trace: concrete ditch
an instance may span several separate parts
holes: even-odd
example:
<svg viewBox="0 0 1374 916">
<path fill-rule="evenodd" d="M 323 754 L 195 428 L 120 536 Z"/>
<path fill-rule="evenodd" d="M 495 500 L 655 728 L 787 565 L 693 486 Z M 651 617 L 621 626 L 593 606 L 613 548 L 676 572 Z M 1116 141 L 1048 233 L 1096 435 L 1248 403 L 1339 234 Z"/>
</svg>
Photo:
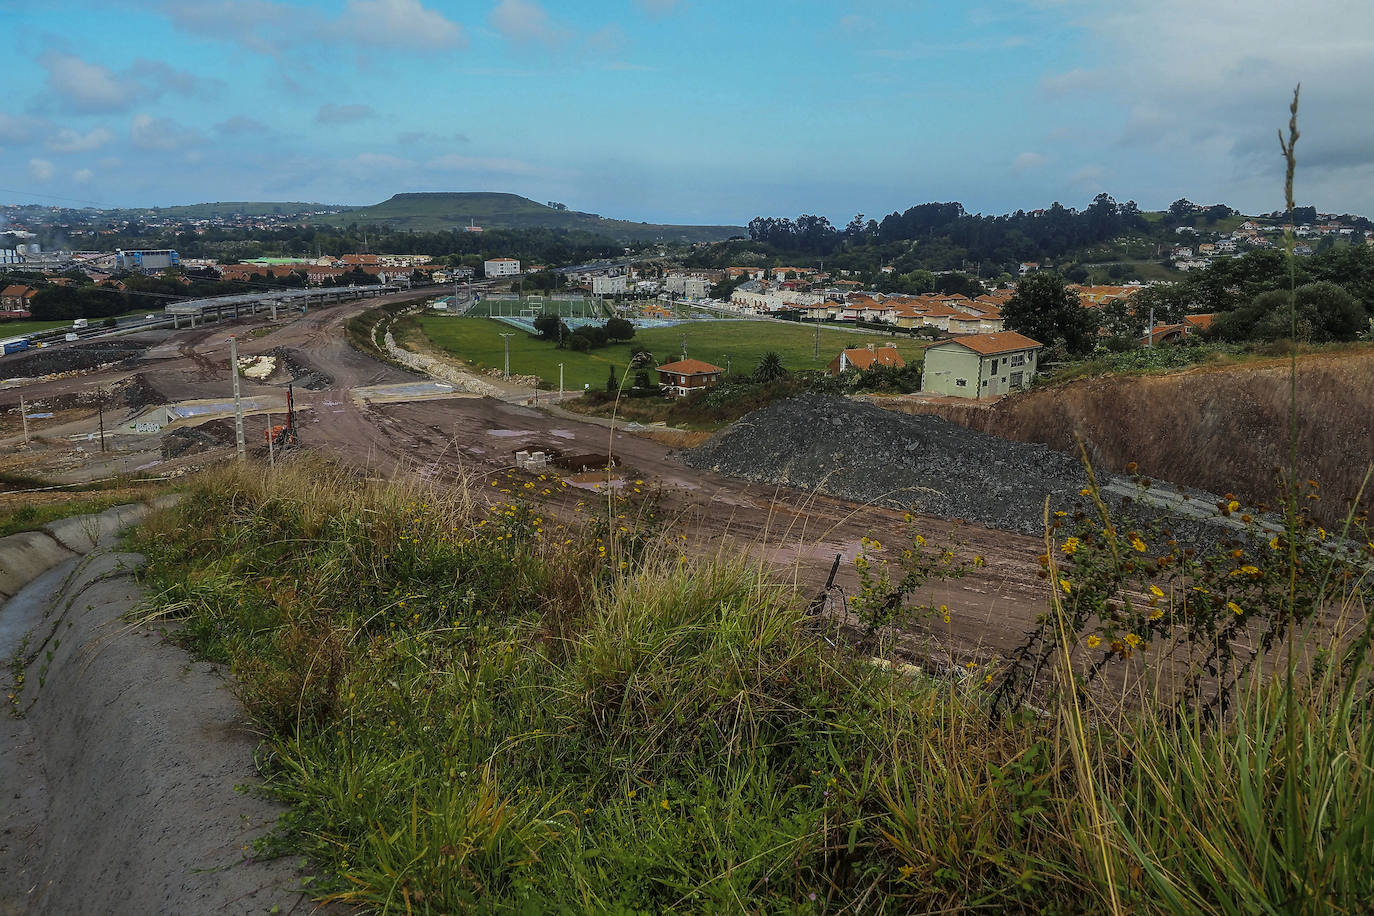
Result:
<svg viewBox="0 0 1374 916">
<path fill-rule="evenodd" d="M 0 538 L 0 567 L 8 600 L 0 605 L 0 657 L 9 659 L 0 678 L 9 682 L 0 730 L 0 914 L 235 913 L 310 912 L 295 861 L 257 859 L 254 845 L 280 817 L 280 806 L 239 786 L 255 782 L 258 741 L 230 689 L 227 673 L 166 643 L 154 627 L 125 622 L 144 597 L 132 575 L 144 558 L 113 549 L 118 531 L 147 514 L 147 506 L 121 506 L 106 512 L 50 524 L 45 531 Z"/>
</svg>

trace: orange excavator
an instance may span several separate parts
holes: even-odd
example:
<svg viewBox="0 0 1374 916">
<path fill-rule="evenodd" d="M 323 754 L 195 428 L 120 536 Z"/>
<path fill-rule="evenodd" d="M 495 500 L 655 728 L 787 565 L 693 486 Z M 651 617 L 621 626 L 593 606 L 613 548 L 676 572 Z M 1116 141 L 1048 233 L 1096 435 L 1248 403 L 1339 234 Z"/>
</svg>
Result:
<svg viewBox="0 0 1374 916">
<path fill-rule="evenodd" d="M 271 426 L 265 432 L 265 437 L 269 443 L 269 447 L 278 451 L 297 446 L 298 442 L 294 420 L 294 402 L 292 385 L 288 385 L 287 398 L 287 420 L 286 424 Z"/>
</svg>

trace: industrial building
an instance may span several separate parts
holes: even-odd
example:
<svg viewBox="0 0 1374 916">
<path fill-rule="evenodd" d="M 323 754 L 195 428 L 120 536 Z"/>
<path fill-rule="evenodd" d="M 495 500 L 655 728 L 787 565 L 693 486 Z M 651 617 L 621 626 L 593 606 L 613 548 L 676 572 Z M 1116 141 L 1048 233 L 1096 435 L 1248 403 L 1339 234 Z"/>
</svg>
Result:
<svg viewBox="0 0 1374 916">
<path fill-rule="evenodd" d="M 122 270 L 130 270 L 144 272 L 157 272 L 172 267 L 180 267 L 180 259 L 178 254 L 175 250 L 165 249 L 163 250 L 143 250 L 131 251 L 117 250 L 116 255 L 116 268 Z"/>
</svg>

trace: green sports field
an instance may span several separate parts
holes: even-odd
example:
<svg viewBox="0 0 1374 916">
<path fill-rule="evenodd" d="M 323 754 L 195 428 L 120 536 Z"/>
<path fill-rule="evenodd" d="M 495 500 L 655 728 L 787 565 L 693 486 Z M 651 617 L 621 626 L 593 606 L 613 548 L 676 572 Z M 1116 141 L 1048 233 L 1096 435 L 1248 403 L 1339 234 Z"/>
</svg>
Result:
<svg viewBox="0 0 1374 916">
<path fill-rule="evenodd" d="M 920 361 L 926 341 L 862 331 L 820 328 L 820 358 L 815 358 L 816 327 L 781 321 L 757 320 L 697 320 L 672 326 L 638 330 L 634 340 L 585 353 L 563 350 L 497 321 L 483 318 L 457 318 L 428 315 L 418 321 L 432 343 L 480 368 L 502 368 L 504 356 L 502 332 L 515 332 L 509 339 L 511 374 L 536 374 L 551 388 L 558 388 L 560 362 L 564 364 L 564 385 L 567 390 L 604 387 L 611 367 L 622 375 L 633 353 L 642 349 L 652 353 L 659 364 L 680 358 L 684 335 L 688 356 L 739 372 L 750 372 L 764 353 L 775 350 L 788 370 L 822 369 L 845 346 L 894 343 L 906 362 Z"/>
</svg>

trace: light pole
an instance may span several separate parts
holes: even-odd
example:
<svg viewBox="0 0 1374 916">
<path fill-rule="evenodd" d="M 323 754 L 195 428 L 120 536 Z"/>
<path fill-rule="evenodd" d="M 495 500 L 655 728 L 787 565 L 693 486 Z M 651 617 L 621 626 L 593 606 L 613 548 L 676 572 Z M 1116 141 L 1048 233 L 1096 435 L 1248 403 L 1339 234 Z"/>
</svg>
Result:
<svg viewBox="0 0 1374 916">
<path fill-rule="evenodd" d="M 560 362 L 558 365 L 560 370 L 559 381 L 559 401 L 561 404 L 564 388 L 564 363 Z"/>
<path fill-rule="evenodd" d="M 510 376 L 509 365 L 509 338 L 515 334 L 512 332 L 503 332 L 499 335 L 504 338 L 505 352 L 504 377 L 508 380 Z"/>
</svg>

